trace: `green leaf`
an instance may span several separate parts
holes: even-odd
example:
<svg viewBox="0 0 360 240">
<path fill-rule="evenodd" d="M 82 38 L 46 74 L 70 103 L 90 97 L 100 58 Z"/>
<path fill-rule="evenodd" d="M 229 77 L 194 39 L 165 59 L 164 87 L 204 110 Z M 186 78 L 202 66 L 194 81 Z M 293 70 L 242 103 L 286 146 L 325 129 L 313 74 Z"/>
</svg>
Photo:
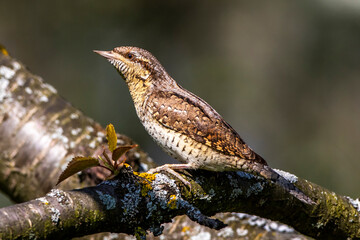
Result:
<svg viewBox="0 0 360 240">
<path fill-rule="evenodd" d="M 90 167 L 96 166 L 100 166 L 99 160 L 95 158 L 91 157 L 76 156 L 69 162 L 67 168 L 63 171 L 59 177 L 58 182 L 55 184 L 57 185 L 63 181 L 64 180 L 78 172 L 79 172 L 86 169 Z"/>
<path fill-rule="evenodd" d="M 123 155 L 128 151 L 132 149 L 133 148 L 137 147 L 138 145 L 134 144 L 136 145 L 128 145 L 120 146 L 114 149 L 112 153 L 112 160 L 116 161 Z"/>
<path fill-rule="evenodd" d="M 117 143 L 117 136 L 113 125 L 112 124 L 108 124 L 110 125 L 107 125 L 106 130 L 107 134 L 106 137 L 108 141 L 108 147 L 111 152 L 112 152 L 116 149 Z"/>
</svg>

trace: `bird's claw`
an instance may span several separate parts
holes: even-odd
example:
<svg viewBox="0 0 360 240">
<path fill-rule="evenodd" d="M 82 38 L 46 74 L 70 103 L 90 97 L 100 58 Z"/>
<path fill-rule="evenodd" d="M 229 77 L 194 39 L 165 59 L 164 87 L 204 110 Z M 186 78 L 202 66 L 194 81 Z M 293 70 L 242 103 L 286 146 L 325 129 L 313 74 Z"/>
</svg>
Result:
<svg viewBox="0 0 360 240">
<path fill-rule="evenodd" d="M 148 173 L 152 174 L 162 172 L 160 171 L 165 171 L 169 173 L 179 179 L 183 184 L 187 186 L 190 190 L 191 192 L 191 187 L 192 189 L 190 182 L 188 181 L 177 172 L 171 168 L 172 164 L 166 164 L 161 166 L 160 166 L 149 170 Z"/>
</svg>

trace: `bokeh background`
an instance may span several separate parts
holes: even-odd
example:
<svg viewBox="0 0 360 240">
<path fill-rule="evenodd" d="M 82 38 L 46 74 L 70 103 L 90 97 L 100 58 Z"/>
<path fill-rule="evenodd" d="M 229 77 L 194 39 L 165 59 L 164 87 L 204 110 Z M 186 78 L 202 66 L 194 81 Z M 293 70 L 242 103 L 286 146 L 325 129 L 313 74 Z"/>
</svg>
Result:
<svg viewBox="0 0 360 240">
<path fill-rule="evenodd" d="M 173 161 L 157 147 L 146 133 L 138 120 L 126 85 L 110 64 L 101 57 L 93 53 L 92 49 L 109 50 L 116 46 L 129 45 L 142 47 L 152 52 L 160 61 L 174 79 L 183 86 L 209 102 L 272 167 L 288 171 L 332 190 L 355 198 L 360 195 L 360 93 L 360 1 L 356 0 L 240 1 L 194 1 L 190 0 L 178 1 L 143 0 L 121 1 L 116 0 L 100 1 L 91 0 L 33 1 L 0 0 L 0 41 L 12 55 L 23 62 L 35 73 L 54 86 L 63 97 L 104 126 L 113 122 L 117 131 L 126 134 L 138 142 L 159 164 Z M 11 204 L 4 199 L 1 205 Z"/>
</svg>

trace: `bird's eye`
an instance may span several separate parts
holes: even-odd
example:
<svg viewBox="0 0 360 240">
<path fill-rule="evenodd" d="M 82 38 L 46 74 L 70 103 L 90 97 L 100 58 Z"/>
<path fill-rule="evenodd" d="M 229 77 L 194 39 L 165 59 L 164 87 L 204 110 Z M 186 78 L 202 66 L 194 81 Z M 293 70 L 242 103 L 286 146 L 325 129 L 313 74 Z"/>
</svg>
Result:
<svg viewBox="0 0 360 240">
<path fill-rule="evenodd" d="M 134 55 L 132 53 L 128 53 L 127 56 L 127 58 L 132 59 Z"/>
</svg>

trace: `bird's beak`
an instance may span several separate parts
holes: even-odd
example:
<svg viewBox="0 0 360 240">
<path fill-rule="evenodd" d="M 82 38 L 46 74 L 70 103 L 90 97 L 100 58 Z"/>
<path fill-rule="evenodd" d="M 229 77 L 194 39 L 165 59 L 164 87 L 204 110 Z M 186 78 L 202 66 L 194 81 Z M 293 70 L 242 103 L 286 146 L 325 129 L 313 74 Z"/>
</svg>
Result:
<svg viewBox="0 0 360 240">
<path fill-rule="evenodd" d="M 104 51 L 94 50 L 92 51 L 108 59 L 115 59 L 116 57 L 114 52 L 112 51 Z"/>
</svg>

